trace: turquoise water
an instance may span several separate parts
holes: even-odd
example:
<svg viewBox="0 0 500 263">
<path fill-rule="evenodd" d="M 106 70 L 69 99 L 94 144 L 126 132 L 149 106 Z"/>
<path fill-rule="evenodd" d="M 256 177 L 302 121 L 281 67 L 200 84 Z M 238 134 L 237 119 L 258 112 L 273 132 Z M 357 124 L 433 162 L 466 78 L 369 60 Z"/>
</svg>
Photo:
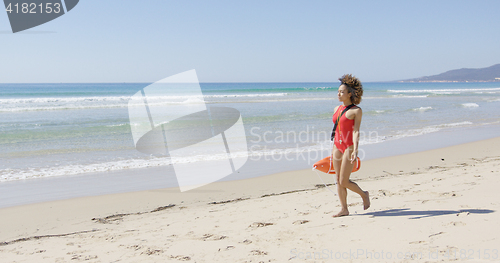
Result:
<svg viewBox="0 0 500 263">
<path fill-rule="evenodd" d="M 135 149 L 128 118 L 127 106 L 130 97 L 149 83 L 129 84 L 0 84 L 0 182 L 68 175 L 83 175 L 95 172 L 132 170 L 145 167 L 170 165 L 164 158 L 140 153 Z M 249 157 L 255 159 L 265 156 L 308 152 L 329 147 L 329 138 L 332 126 L 331 118 L 334 107 L 339 104 L 336 98 L 338 83 L 200 83 L 207 106 L 228 106 L 239 110 L 244 123 L 248 146 Z M 381 144 L 407 137 L 463 128 L 500 125 L 500 83 L 364 83 L 365 90 L 362 103 L 363 115 L 361 145 Z M 192 153 L 185 156 L 185 163 L 209 160 L 209 156 L 196 156 Z"/>
</svg>

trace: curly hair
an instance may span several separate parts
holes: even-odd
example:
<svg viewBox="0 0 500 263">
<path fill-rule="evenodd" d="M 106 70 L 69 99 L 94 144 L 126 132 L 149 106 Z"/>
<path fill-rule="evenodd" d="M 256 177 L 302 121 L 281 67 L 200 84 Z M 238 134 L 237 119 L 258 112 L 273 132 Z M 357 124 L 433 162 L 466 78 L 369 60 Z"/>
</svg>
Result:
<svg viewBox="0 0 500 263">
<path fill-rule="evenodd" d="M 346 86 L 348 90 L 350 94 L 351 92 L 351 102 L 356 105 L 360 103 L 362 99 L 361 98 L 363 94 L 363 87 L 360 80 L 351 74 L 346 74 L 339 78 L 342 86 L 342 84 L 346 85 Z"/>
</svg>

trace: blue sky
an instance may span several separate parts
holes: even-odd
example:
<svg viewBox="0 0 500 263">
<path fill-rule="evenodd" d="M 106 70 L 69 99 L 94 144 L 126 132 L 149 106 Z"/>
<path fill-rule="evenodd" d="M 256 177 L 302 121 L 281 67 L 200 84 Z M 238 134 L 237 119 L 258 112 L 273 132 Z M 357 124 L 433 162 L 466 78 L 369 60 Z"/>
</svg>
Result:
<svg viewBox="0 0 500 263">
<path fill-rule="evenodd" d="M 65 82 L 153 82 L 190 69 L 196 69 L 200 82 L 335 82 L 343 73 L 353 73 L 363 81 L 389 81 L 431 75 L 458 68 L 480 68 L 500 63 L 500 15 L 500 1 L 246 1 L 178 1 L 156 0 L 135 1 L 123 0 L 81 0 L 77 6 L 64 16 L 24 32 L 12 34 L 6 12 L 0 12 L 0 83 Z"/>
</svg>

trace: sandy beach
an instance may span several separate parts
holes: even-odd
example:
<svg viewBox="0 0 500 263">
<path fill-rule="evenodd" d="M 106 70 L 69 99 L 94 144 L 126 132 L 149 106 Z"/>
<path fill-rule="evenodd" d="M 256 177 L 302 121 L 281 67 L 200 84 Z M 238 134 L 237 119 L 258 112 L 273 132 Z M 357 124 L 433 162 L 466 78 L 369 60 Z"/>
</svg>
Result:
<svg viewBox="0 0 500 263">
<path fill-rule="evenodd" d="M 422 152 L 402 155 L 363 162 L 361 170 L 352 175 L 352 179 L 371 194 L 371 207 L 364 212 L 360 197 L 351 192 L 347 193 L 351 216 L 339 218 L 331 218 L 340 208 L 338 198 L 324 187 L 314 171 L 308 170 L 295 171 L 236 181 L 217 182 L 182 194 L 176 189 L 165 189 L 62 200 L 0 209 L 2 224 L 0 235 L 0 262 L 176 262 L 180 261 L 197 262 L 330 262 L 341 260 L 348 262 L 412 262 L 469 260 L 473 262 L 496 261 L 500 258 L 499 202 L 500 138 L 486 140 Z M 332 184 L 332 176 L 321 174 L 323 179 Z"/>
</svg>

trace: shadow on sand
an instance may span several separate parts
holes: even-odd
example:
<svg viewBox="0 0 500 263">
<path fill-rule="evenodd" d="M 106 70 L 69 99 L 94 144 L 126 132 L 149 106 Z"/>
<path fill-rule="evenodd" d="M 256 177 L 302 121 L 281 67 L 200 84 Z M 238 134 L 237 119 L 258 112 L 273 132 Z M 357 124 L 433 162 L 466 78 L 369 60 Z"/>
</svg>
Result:
<svg viewBox="0 0 500 263">
<path fill-rule="evenodd" d="M 495 212 L 494 210 L 484 209 L 474 209 L 452 210 L 439 210 L 417 211 L 412 211 L 407 208 L 402 209 L 393 209 L 382 211 L 366 213 L 363 215 L 372 215 L 373 217 L 392 216 L 415 216 L 408 219 L 418 219 L 428 217 L 455 214 L 465 213 L 476 214 L 486 214 L 490 213 Z"/>
</svg>

